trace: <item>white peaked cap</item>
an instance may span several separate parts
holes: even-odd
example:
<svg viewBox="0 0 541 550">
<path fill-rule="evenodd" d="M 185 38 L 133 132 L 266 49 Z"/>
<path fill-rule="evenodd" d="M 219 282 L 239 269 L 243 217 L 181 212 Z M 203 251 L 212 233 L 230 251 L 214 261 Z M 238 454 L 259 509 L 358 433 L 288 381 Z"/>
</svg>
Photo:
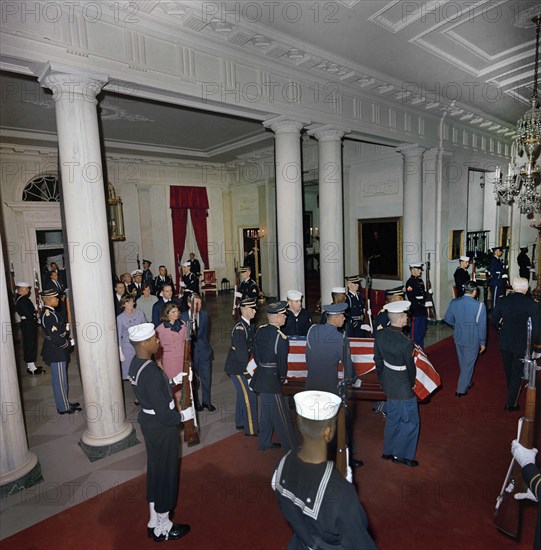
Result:
<svg viewBox="0 0 541 550">
<path fill-rule="evenodd" d="M 401 300 L 403 301 L 398 301 L 389 303 L 384 305 L 383 308 L 385 310 L 389 313 L 402 313 L 408 311 L 411 305 L 410 301 Z"/>
</svg>

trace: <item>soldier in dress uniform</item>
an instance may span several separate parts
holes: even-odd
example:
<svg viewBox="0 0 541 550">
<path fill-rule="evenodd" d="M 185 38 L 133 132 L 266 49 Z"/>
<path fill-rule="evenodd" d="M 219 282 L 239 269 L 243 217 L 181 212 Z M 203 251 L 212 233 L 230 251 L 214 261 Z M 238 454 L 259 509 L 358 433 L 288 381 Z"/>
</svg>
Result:
<svg viewBox="0 0 541 550">
<path fill-rule="evenodd" d="M 16 283 L 16 288 L 17 296 L 15 304 L 16 311 L 20 318 L 20 327 L 22 335 L 23 347 L 23 357 L 27 367 L 27 373 L 30 375 L 39 375 L 47 373 L 44 368 L 35 365 L 37 353 L 37 330 L 38 322 L 36 309 L 30 298 L 30 294 L 32 286 L 30 283 L 22 281 Z"/>
<path fill-rule="evenodd" d="M 384 444 L 382 458 L 400 464 L 411 467 L 419 466 L 415 458 L 419 432 L 419 419 L 417 399 L 413 391 L 416 377 L 416 369 L 413 356 L 414 346 L 412 340 L 403 334 L 402 329 L 407 323 L 407 312 L 411 304 L 406 301 L 399 301 L 386 305 L 391 325 L 382 330 L 374 342 L 374 358 L 377 374 L 387 399 L 387 418 L 384 435 Z"/>
<path fill-rule="evenodd" d="M 189 254 L 190 271 L 195 275 L 197 283 L 197 288 L 195 292 L 199 293 L 199 284 L 201 273 L 201 266 L 199 260 L 195 258 L 195 254 L 193 252 Z"/>
<path fill-rule="evenodd" d="M 347 299 L 346 296 L 347 292 L 345 287 L 333 287 L 331 290 L 331 296 L 332 304 L 336 304 L 347 303 Z M 320 324 L 325 324 L 327 321 L 327 315 L 325 311 L 323 311 L 320 320 Z M 341 333 L 345 330 L 343 326 L 339 329 Z M 346 316 L 348 315 L 349 311 L 346 309 Z"/>
<path fill-rule="evenodd" d="M 179 539 L 190 532 L 190 525 L 172 523 L 169 516 L 175 507 L 177 499 L 179 471 L 178 458 L 179 434 L 178 424 L 193 418 L 193 408 L 180 412 L 176 409 L 170 384 L 179 385 L 183 372 L 171 381 L 151 358 L 159 350 L 159 342 L 152 322 L 129 327 L 129 337 L 136 350 L 136 354 L 130 366 L 129 375 L 135 395 L 141 407 L 138 417 L 147 452 L 147 492 L 146 497 L 149 504 L 150 517 L 147 526 L 147 536 L 152 537 L 155 542 Z"/>
<path fill-rule="evenodd" d="M 70 403 L 68 397 L 67 363 L 68 363 L 71 345 L 63 314 L 55 309 L 59 302 L 59 295 L 54 289 L 41 291 L 40 295 L 44 304 L 44 308 L 41 319 L 41 323 L 44 333 L 44 340 L 41 354 L 45 362 L 50 365 L 52 378 L 52 387 L 58 414 L 72 414 L 82 410 L 77 403 Z"/>
<path fill-rule="evenodd" d="M 241 274 L 241 280 L 238 291 L 241 295 L 241 299 L 248 298 L 258 299 L 259 291 L 258 287 L 255 281 L 251 277 L 251 268 L 248 266 L 244 266 L 240 268 Z"/>
<path fill-rule="evenodd" d="M 289 343 L 286 335 L 279 328 L 285 323 L 287 302 L 282 301 L 269 304 L 266 308 L 268 323 L 259 327 L 254 339 L 253 354 L 257 367 L 250 383 L 251 388 L 260 395 L 260 403 L 261 407 L 259 444 L 258 449 L 262 451 L 269 449 L 282 447 L 287 451 L 296 448 L 296 440 L 287 406 L 281 391 L 281 385 L 285 380 L 287 374 Z M 273 428 L 277 431 L 281 444 L 272 442 Z"/>
<path fill-rule="evenodd" d="M 256 300 L 252 298 L 246 298 L 239 303 L 240 318 L 231 331 L 231 343 L 225 363 L 225 371 L 230 377 L 236 391 L 235 425 L 237 430 L 244 430 L 245 436 L 256 436 L 259 431 L 256 393 L 249 387 L 247 367 L 252 351 L 255 331 L 255 327 L 252 322 L 256 314 Z"/>
<path fill-rule="evenodd" d="M 492 295 L 492 308 L 495 307 L 499 299 L 505 296 L 508 277 L 507 271 L 502 263 L 500 259 L 503 253 L 503 250 L 501 246 L 492 247 L 493 256 L 491 258 L 489 266 L 490 280 L 489 284 Z"/>
<path fill-rule="evenodd" d="M 470 275 L 468 269 L 470 262 L 470 258 L 467 256 L 460 256 L 459 261 L 459 265 L 455 271 L 454 276 L 456 296 L 454 297 L 458 298 L 464 295 L 464 287 L 470 280 Z"/>
<path fill-rule="evenodd" d="M 332 393 L 309 391 L 303 391 L 294 396 L 297 414 L 297 423 L 303 439 L 303 444 L 297 452 L 289 452 L 280 462 L 272 478 L 272 486 L 282 512 L 293 529 L 293 535 L 287 546 L 289 550 L 303 550 L 309 548 L 340 548 L 344 550 L 375 550 L 376 546 L 367 529 L 368 521 L 354 486 L 339 473 L 334 463 L 327 460 L 327 446 L 334 438 L 336 431 L 336 418 L 341 402 L 340 398 Z"/>
<path fill-rule="evenodd" d="M 349 309 L 348 313 L 349 313 L 346 325 L 346 332 L 349 337 L 366 337 L 366 332 L 361 328 L 363 324 L 365 315 L 365 298 L 359 293 L 361 278 L 357 275 L 354 276 L 346 277 L 347 291 L 346 296 L 346 300 Z"/>
<path fill-rule="evenodd" d="M 531 274 L 530 272 L 532 266 L 530 258 L 528 256 L 528 246 L 523 246 L 525 247 L 520 247 L 520 252 L 517 257 L 517 261 L 519 268 L 519 276 L 526 279 L 530 282 L 530 278 Z"/>
<path fill-rule="evenodd" d="M 425 287 L 424 282 L 421 277 L 424 265 L 423 263 L 412 263 L 410 266 L 411 277 L 406 281 L 406 291 L 407 297 L 411 304 L 410 312 L 412 317 L 412 335 L 414 343 L 424 348 L 424 342 L 428 321 L 428 312 L 425 303 Z"/>
<path fill-rule="evenodd" d="M 185 291 L 192 293 L 197 293 L 198 285 L 197 279 L 195 274 L 191 270 L 191 264 L 188 260 L 182 264 L 183 275 L 182 276 L 182 280 L 185 286 L 184 287 Z"/>
<path fill-rule="evenodd" d="M 151 260 L 143 259 L 142 262 L 143 267 L 143 271 L 142 282 L 148 284 L 151 288 L 151 292 L 153 289 L 153 274 L 150 268 L 152 264 Z"/>
<path fill-rule="evenodd" d="M 173 288 L 173 294 L 175 289 L 172 277 L 167 273 L 167 268 L 162 264 L 159 268 L 159 275 L 155 277 L 153 284 L 154 290 L 155 295 L 159 297 L 161 293 L 162 288 L 165 284 L 169 284 Z"/>
<path fill-rule="evenodd" d="M 131 274 L 133 281 L 127 288 L 129 294 L 131 294 L 136 300 L 142 295 L 143 277 L 143 271 L 138 269 L 131 272 Z"/>
<path fill-rule="evenodd" d="M 287 293 L 287 298 L 288 308 L 287 319 L 281 331 L 288 336 L 306 336 L 309 329 L 312 324 L 312 320 L 309 312 L 302 307 L 302 293 L 296 290 L 289 290 Z"/>
</svg>

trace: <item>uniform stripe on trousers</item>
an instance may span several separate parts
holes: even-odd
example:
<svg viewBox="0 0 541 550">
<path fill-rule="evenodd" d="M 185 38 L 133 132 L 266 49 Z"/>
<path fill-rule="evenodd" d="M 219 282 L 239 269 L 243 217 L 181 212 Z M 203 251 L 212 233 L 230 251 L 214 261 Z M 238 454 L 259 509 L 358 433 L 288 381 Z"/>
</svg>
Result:
<svg viewBox="0 0 541 550">
<path fill-rule="evenodd" d="M 242 379 L 240 375 L 235 375 L 241 387 L 245 403 L 247 413 L 248 417 L 249 429 L 250 434 L 255 434 L 253 426 L 251 406 L 245 385 L 243 384 Z"/>
</svg>

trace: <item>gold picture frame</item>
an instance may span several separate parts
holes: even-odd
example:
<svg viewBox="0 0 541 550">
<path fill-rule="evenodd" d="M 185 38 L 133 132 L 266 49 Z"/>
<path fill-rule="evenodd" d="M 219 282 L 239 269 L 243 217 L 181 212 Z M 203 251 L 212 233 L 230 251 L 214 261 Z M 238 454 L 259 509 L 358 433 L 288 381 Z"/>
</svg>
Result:
<svg viewBox="0 0 541 550">
<path fill-rule="evenodd" d="M 500 228 L 499 245 L 500 246 L 505 248 L 509 246 L 510 240 L 510 226 L 503 226 Z"/>
<path fill-rule="evenodd" d="M 460 256 L 464 255 L 464 238 L 465 230 L 450 230 L 450 237 L 449 254 L 448 256 L 449 260 L 455 260 L 460 258 Z"/>
</svg>

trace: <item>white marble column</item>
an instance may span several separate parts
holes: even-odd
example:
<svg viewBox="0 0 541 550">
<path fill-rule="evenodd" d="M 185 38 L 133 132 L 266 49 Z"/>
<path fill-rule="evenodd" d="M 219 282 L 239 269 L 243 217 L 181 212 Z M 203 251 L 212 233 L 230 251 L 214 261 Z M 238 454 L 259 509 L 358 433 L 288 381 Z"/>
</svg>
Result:
<svg viewBox="0 0 541 550">
<path fill-rule="evenodd" d="M 342 137 L 350 131 L 328 126 L 322 126 L 309 131 L 308 134 L 318 139 L 319 161 L 319 220 L 320 256 L 319 262 L 321 295 L 322 304 L 331 303 L 331 288 L 344 285 L 344 230 L 342 168 Z"/>
<path fill-rule="evenodd" d="M 135 443 L 135 433 L 131 424 L 126 422 L 120 372 L 113 297 L 105 191 L 96 105 L 96 97 L 108 79 L 102 75 L 91 75 L 49 66 L 39 78 L 41 85 L 53 90 L 62 176 L 63 206 L 68 244 L 72 287 L 71 291 L 76 323 L 76 342 L 79 358 L 88 428 L 82 435 L 81 446 L 92 460 L 105 456 Z"/>
<path fill-rule="evenodd" d="M 0 496 L 5 496 L 31 486 L 42 480 L 40 464 L 36 455 L 28 450 L 27 440 L 20 395 L 13 341 L 13 337 L 8 292 L 5 274 L 6 270 L 4 261 L 2 240 L 0 236 L 0 319 L 2 331 L 0 349 L 0 454 Z"/>
<path fill-rule="evenodd" d="M 279 282 L 279 299 L 285 299 L 288 290 L 293 289 L 305 294 L 304 267 L 302 180 L 301 147 L 300 132 L 307 122 L 290 119 L 284 115 L 267 120 L 263 123 L 266 128 L 272 129 L 275 135 L 276 202 L 277 216 L 277 247 Z"/>
<path fill-rule="evenodd" d="M 414 144 L 400 146 L 396 150 L 403 155 L 403 225 L 402 232 L 403 238 L 402 259 L 404 280 L 409 279 L 409 263 L 423 261 L 422 234 L 423 198 L 422 194 L 423 174 L 423 154 L 427 149 Z"/>
</svg>

